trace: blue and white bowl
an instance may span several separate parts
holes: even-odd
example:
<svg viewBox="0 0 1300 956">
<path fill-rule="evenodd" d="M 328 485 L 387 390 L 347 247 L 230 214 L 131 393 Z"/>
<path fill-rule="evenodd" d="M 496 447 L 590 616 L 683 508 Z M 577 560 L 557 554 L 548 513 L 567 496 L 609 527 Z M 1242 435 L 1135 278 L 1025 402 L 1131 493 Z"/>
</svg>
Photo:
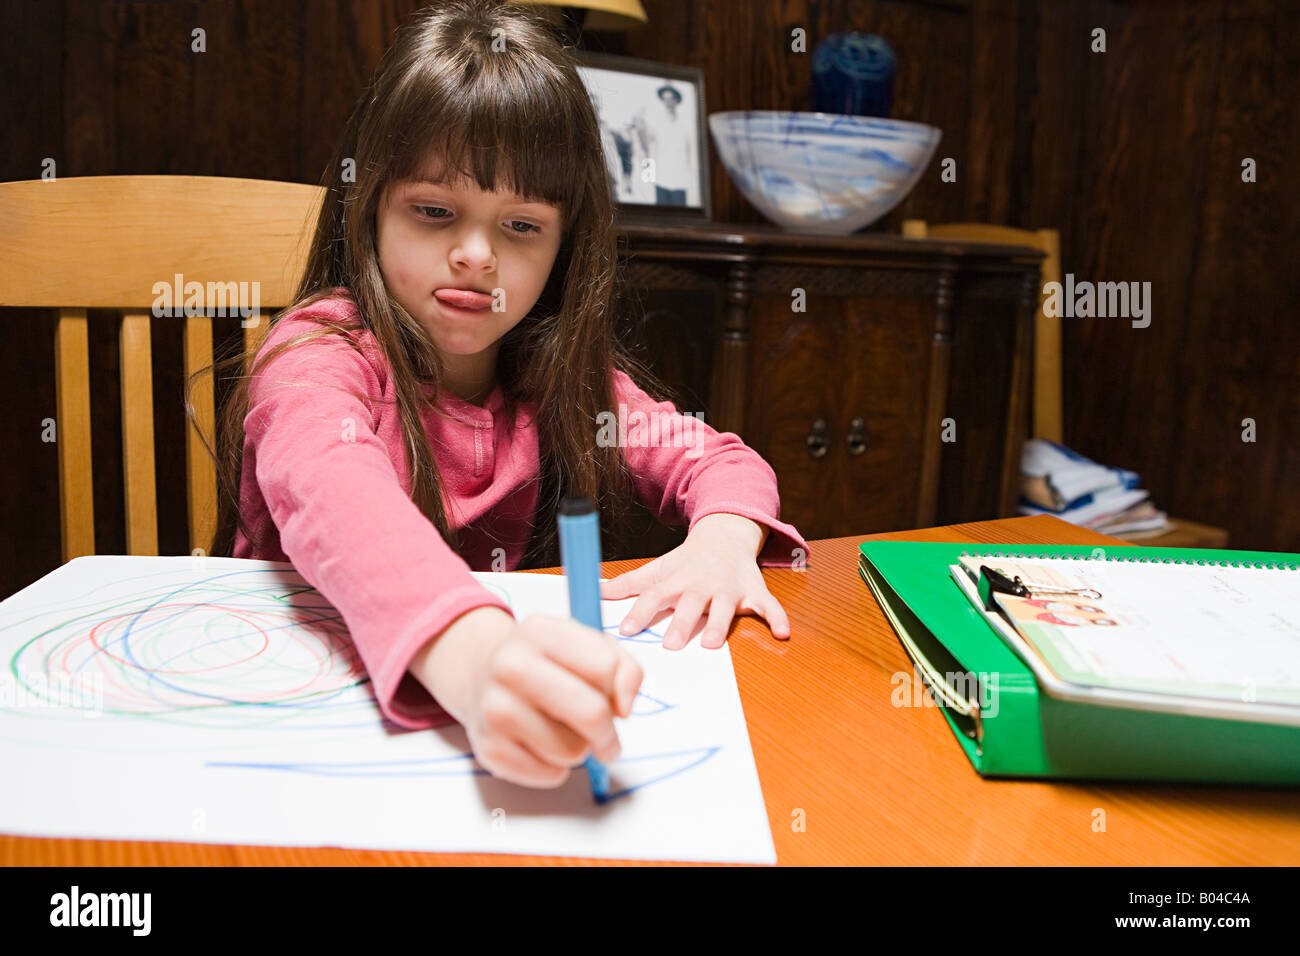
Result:
<svg viewBox="0 0 1300 956">
<path fill-rule="evenodd" d="M 941 138 L 941 130 L 927 125 L 867 116 L 781 111 L 734 111 L 711 114 L 708 118 L 714 143 L 734 183 L 757 209 L 776 224 L 794 231 L 846 235 L 877 221 L 904 199 L 926 169 Z"/>
</svg>

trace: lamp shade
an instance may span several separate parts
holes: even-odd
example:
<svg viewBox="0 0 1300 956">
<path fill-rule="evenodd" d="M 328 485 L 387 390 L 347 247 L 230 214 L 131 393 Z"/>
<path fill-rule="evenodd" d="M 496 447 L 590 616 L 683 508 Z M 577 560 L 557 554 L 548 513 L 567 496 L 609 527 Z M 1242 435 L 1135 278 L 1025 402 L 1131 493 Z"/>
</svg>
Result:
<svg viewBox="0 0 1300 956">
<path fill-rule="evenodd" d="M 649 20 L 639 0 L 527 0 L 538 5 L 558 8 L 562 7 L 580 8 L 588 10 L 583 29 L 599 31 L 622 31 L 645 24 Z M 560 14 L 557 8 L 555 15 Z"/>
</svg>

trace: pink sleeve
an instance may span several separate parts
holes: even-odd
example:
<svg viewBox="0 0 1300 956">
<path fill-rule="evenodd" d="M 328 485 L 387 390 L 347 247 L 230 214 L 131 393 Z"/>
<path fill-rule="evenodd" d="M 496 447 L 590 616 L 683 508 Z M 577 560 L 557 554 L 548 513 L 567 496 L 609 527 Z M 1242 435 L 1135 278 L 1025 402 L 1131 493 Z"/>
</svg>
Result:
<svg viewBox="0 0 1300 956">
<path fill-rule="evenodd" d="M 745 516 L 771 531 L 756 560 L 760 566 L 788 567 L 795 562 L 809 563 L 809 545 L 792 525 L 779 521 L 780 506 L 776 476 L 770 465 L 734 433 L 720 433 L 695 416 L 682 415 L 671 402 L 655 402 L 621 370 L 614 371 L 616 400 L 621 406 L 611 424 L 623 432 L 623 449 L 640 499 L 663 521 L 675 519 L 691 528 L 704 515 L 723 512 Z"/>
<path fill-rule="evenodd" d="M 510 608 L 473 578 L 465 561 L 457 555 L 404 491 L 385 445 L 375 433 L 370 402 L 382 396 L 382 385 L 374 366 L 357 348 L 332 335 L 293 347 L 275 358 L 250 381 L 245 433 L 256 454 L 256 479 L 280 535 L 282 549 L 297 571 L 339 610 L 368 673 L 384 717 L 405 728 L 422 729 L 453 721 L 407 669 L 416 650 L 467 610 L 487 605 Z M 270 334 L 264 348 L 317 325 L 312 322 L 282 320 Z"/>
</svg>

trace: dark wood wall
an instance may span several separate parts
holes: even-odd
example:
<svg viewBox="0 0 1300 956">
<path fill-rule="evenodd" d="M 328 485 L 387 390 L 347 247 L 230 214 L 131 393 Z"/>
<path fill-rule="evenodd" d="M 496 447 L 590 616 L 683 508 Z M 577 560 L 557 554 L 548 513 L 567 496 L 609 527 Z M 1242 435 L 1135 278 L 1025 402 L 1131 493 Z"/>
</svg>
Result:
<svg viewBox="0 0 1300 956">
<path fill-rule="evenodd" d="M 1300 217 L 1300 180 L 1286 162 L 1299 148 L 1293 104 L 1300 93 L 1300 4 L 1245 0 L 1121 2 L 1098 0 L 643 0 L 651 23 L 632 34 L 589 34 L 589 48 L 702 68 L 709 109 L 810 109 L 810 53 L 791 53 L 791 30 L 806 29 L 809 49 L 828 33 L 851 29 L 885 35 L 900 59 L 894 115 L 942 128 L 938 157 L 957 159 L 957 182 L 941 183 L 938 163 L 880 228 L 897 232 L 902 218 L 985 221 L 1061 230 L 1063 271 L 1091 281 L 1150 281 L 1153 301 L 1151 326 L 1136 330 L 1124 319 L 1065 319 L 1065 442 L 1093 458 L 1138 470 L 1161 508 L 1229 528 L 1235 546 L 1300 552 L 1300 325 L 1290 319 L 1300 295 L 1295 258 Z M 344 120 L 395 28 L 418 0 L 224 0 L 132 3 L 121 0 L 6 0 L 0 4 L 0 98 L 7 149 L 0 153 L 0 179 L 35 179 L 49 156 L 62 176 L 171 172 L 318 182 Z M 55 416 L 50 316 L 2 310 L 8 333 L 0 357 L 6 414 L 0 417 L 0 596 L 31 582 L 60 564 L 55 446 L 40 441 L 42 419 Z M 125 550 L 115 401 L 115 333 L 103 322 L 92 340 L 93 384 L 104 398 L 95 419 L 97 547 L 106 554 Z M 179 373 L 155 372 L 162 551 L 185 553 L 183 502 L 183 440 Z M 731 185 L 711 149 L 715 219 L 735 222 L 762 221 Z M 179 368 L 178 332 L 155 323 L 155 355 Z M 192 28 L 206 30 L 207 53 L 190 52 Z M 1242 183 L 1241 162 L 1256 160 L 1257 182 Z M 1106 53 L 1090 52 L 1095 28 L 1106 30 Z M 1255 421 L 1256 442 L 1241 441 L 1245 418 Z"/>
<path fill-rule="evenodd" d="M 1063 319 L 1064 442 L 1096 460 L 1137 470 L 1160 508 L 1229 529 L 1233 547 L 1300 552 L 1300 323 L 1293 318 L 1300 299 L 1300 178 L 1293 169 L 1300 142 L 1295 102 L 1300 96 L 1300 3 L 1259 0 L 1042 0 L 937 0 L 933 2 L 763 2 L 659 4 L 645 0 L 654 23 L 662 9 L 668 26 L 623 37 L 617 53 L 698 65 L 705 72 L 709 111 L 751 108 L 812 109 L 808 55 L 789 52 L 791 31 L 802 26 L 811 40 L 847 29 L 884 35 L 899 57 L 893 116 L 938 126 L 944 131 L 935 162 L 911 196 L 878 226 L 897 233 L 903 218 L 988 222 L 1061 231 L 1062 269 L 1080 280 L 1151 282 L 1151 323 L 1142 329 L 1121 318 Z M 717 219 L 760 221 L 715 160 L 711 179 Z M 942 183 L 937 159 L 957 160 L 957 182 Z M 1256 182 L 1241 181 L 1244 158 L 1256 160 Z M 1105 30 L 1106 53 L 1091 51 L 1096 28 Z M 1255 442 L 1242 441 L 1244 419 L 1254 420 Z"/>
</svg>

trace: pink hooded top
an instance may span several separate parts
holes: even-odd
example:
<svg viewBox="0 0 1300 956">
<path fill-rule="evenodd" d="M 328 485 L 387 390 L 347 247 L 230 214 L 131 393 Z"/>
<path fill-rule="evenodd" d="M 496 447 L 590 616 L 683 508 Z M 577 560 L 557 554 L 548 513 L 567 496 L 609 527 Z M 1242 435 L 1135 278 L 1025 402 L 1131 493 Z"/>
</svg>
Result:
<svg viewBox="0 0 1300 956">
<path fill-rule="evenodd" d="M 418 650 L 465 612 L 480 606 L 510 607 L 474 579 L 469 570 L 491 570 L 495 549 L 504 549 L 505 569 L 515 570 L 531 538 L 538 492 L 539 445 L 532 404 L 521 405 L 511 430 L 499 385 L 481 408 L 443 391 L 435 405 L 426 405 L 423 420 L 445 488 L 444 509 L 463 540 L 459 556 L 414 504 L 389 366 L 370 331 L 350 333 L 351 345 L 334 335 L 289 348 L 249 381 L 239 509 L 253 536 L 236 535 L 232 556 L 288 562 L 339 611 L 371 679 L 382 714 L 401 728 L 422 729 L 454 722 L 407 668 Z M 795 527 L 780 521 L 776 476 L 770 466 L 733 433 L 719 433 L 666 402 L 656 403 L 620 371 L 615 372 L 617 402 L 626 404 L 629 423 L 637 411 L 672 416 L 673 429 L 694 425 L 693 447 L 652 431 L 622 448 L 639 498 L 661 520 L 692 525 L 706 514 L 724 512 L 745 516 L 771 530 L 757 561 L 763 566 L 786 566 L 809 551 Z M 353 323 L 357 312 L 345 289 L 282 318 L 269 333 L 261 351 L 319 325 L 306 316 L 319 315 Z"/>
</svg>

